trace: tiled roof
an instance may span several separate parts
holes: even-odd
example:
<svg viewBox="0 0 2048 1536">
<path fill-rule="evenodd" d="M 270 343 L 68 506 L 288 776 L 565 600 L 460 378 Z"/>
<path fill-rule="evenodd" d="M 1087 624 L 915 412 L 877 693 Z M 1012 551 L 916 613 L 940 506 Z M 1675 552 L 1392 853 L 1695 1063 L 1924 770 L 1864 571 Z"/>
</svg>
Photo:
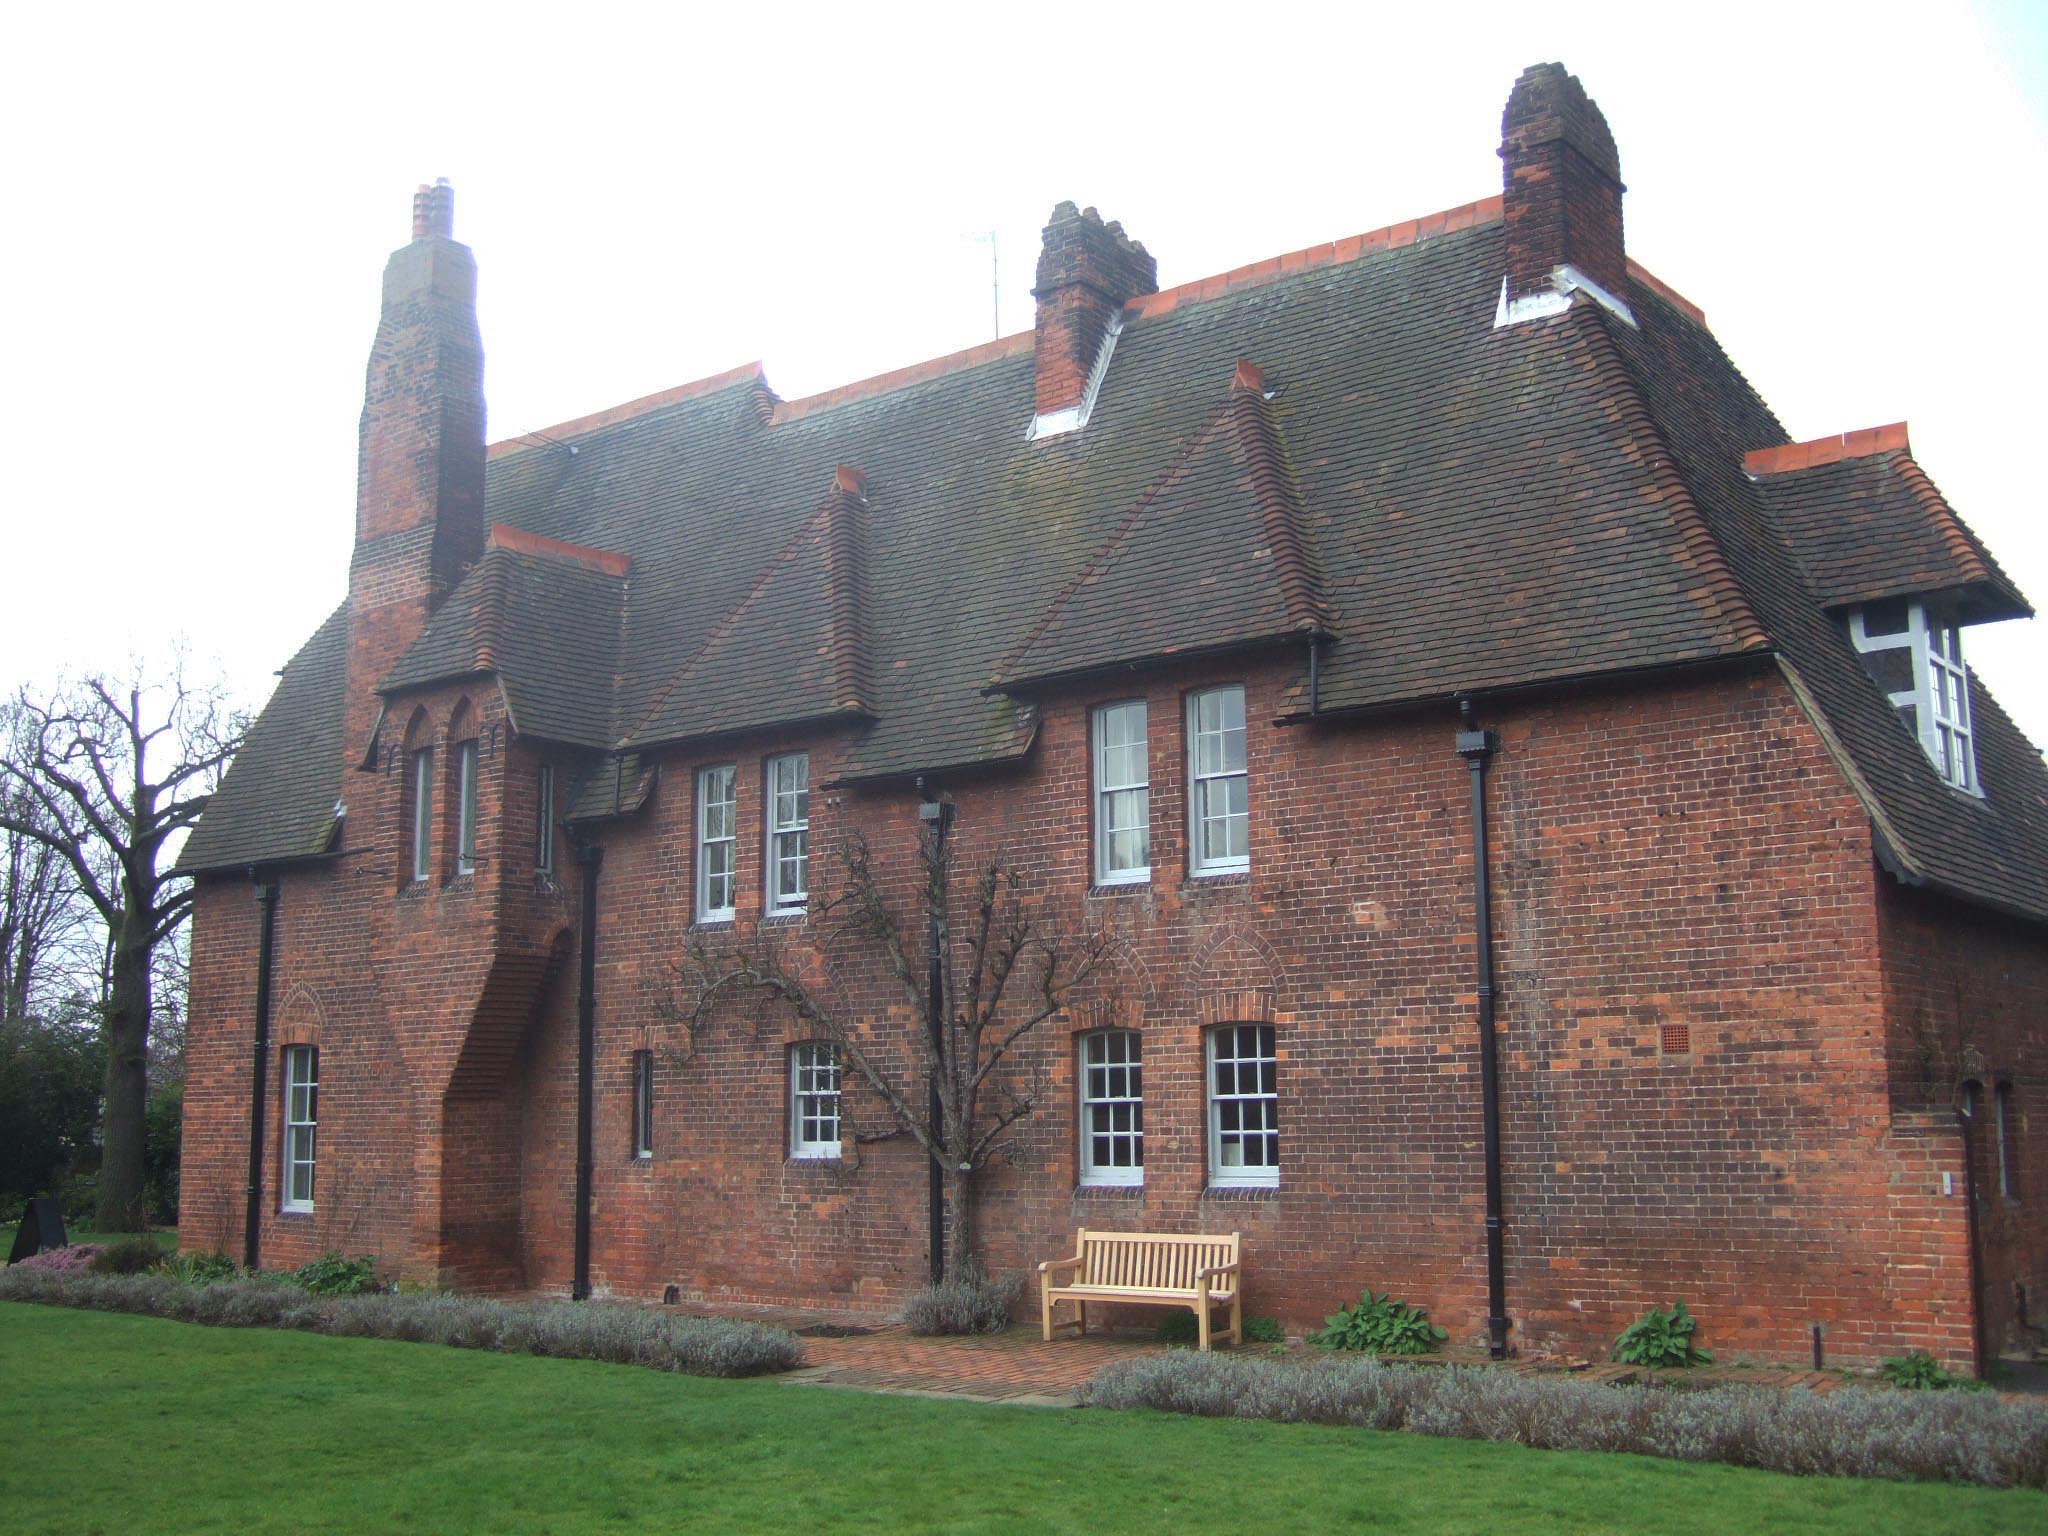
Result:
<svg viewBox="0 0 2048 1536">
<path fill-rule="evenodd" d="M 1016 758 L 1030 748 L 1034 715 L 1027 682 L 1216 647 L 1293 640 L 1323 630 L 1319 708 L 1336 715 L 1493 690 L 1779 653 L 1841 743 L 1904 872 L 1985 902 L 2048 917 L 2048 779 L 2036 754 L 1977 685 L 1982 801 L 1943 786 L 1822 605 L 1868 584 L 1962 573 L 1999 603 L 2019 598 L 1902 451 L 1879 462 L 1745 472 L 1745 456 L 1786 436 L 1689 306 L 1637 269 L 1627 293 L 1641 330 L 1584 301 L 1551 319 L 1495 327 L 1504 246 L 1498 199 L 1131 301 L 1086 427 L 1033 443 L 1034 359 L 1026 336 L 804 401 L 778 403 L 749 368 L 492 451 L 486 511 L 529 542 L 493 550 L 450 599 L 386 686 L 409 686 L 439 669 L 496 668 L 521 731 L 605 749 L 576 799 L 579 816 L 623 812 L 647 793 L 655 748 L 805 720 L 845 733 L 845 776 L 876 779 Z M 215 838 L 282 856 L 311 837 L 312 789 L 298 780 L 243 789 L 266 774 L 249 755 L 211 820 L 256 819 Z M 631 557 L 625 577 L 549 553 L 538 539 Z M 281 688 L 269 715 L 311 707 L 302 692 Z"/>
<path fill-rule="evenodd" d="M 1903 425 L 1879 430 L 1867 451 L 1817 455 L 1812 450 L 1837 444 L 1802 444 L 1746 456 L 1745 467 L 1758 478 L 1771 520 L 1781 529 L 1822 605 L 1837 607 L 1914 594 L 1946 593 L 1964 618 L 1974 622 L 2029 616 L 2032 610 L 1989 553 L 1960 520 L 1911 456 Z"/>
<path fill-rule="evenodd" d="M 501 528 L 484 555 L 432 617 L 423 633 L 378 687 L 386 696 L 437 681 L 478 674 L 497 675 L 515 727 L 525 735 L 568 744 L 607 747 L 617 737 L 612 712 L 625 590 L 624 562 L 587 558 L 598 553 L 548 541 L 535 541 Z"/>
<path fill-rule="evenodd" d="M 1300 499 L 1257 369 L 1240 362 L 1231 390 L 1178 460 L 1148 488 L 1099 553 L 1056 598 L 994 681 L 1012 691 L 1114 665 L 1158 660 L 1320 632 L 1329 624 L 1304 543 Z"/>
<path fill-rule="evenodd" d="M 1989 906 L 2048 920 L 2048 775 L 2041 758 L 1973 675 L 1971 681 L 1981 799 L 1941 781 L 1910 730 L 1868 676 L 1848 639 L 1845 621 L 1824 611 L 1791 549 L 1791 538 L 1773 519 L 1776 497 L 1771 474 L 1755 480 L 1743 468 L 1749 448 L 1783 442 L 1786 434 L 1710 335 L 1662 302 L 1639 302 L 1640 332 L 1603 318 L 1629 367 L 1630 377 L 1670 445 L 1678 472 L 1695 496 L 1749 599 L 1772 632 L 1782 655 L 1874 800 L 1869 809 L 1901 873 Z"/>
<path fill-rule="evenodd" d="M 330 615 L 284 669 L 271 698 L 252 727 L 221 786 L 180 851 L 176 868 L 182 872 L 227 869 L 320 856 L 332 845 L 343 788 L 344 749 L 342 721 L 347 640 L 347 610 L 345 604 Z"/>
</svg>

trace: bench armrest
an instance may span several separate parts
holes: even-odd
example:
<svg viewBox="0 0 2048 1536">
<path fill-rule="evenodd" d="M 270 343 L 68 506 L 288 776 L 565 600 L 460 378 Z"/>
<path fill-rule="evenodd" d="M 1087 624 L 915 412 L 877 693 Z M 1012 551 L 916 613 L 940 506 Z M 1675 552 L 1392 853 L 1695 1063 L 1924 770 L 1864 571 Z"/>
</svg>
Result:
<svg viewBox="0 0 2048 1536">
<path fill-rule="evenodd" d="M 1036 1271 L 1042 1276 L 1061 1269 L 1072 1269 L 1080 1267 L 1083 1261 L 1081 1255 L 1039 1263 Z"/>
<path fill-rule="evenodd" d="M 1239 1262 L 1234 1261 L 1228 1264 L 1206 1268 L 1198 1272 L 1197 1279 L 1204 1280 L 1228 1274 L 1233 1275 L 1238 1273 L 1240 1269 Z"/>
</svg>

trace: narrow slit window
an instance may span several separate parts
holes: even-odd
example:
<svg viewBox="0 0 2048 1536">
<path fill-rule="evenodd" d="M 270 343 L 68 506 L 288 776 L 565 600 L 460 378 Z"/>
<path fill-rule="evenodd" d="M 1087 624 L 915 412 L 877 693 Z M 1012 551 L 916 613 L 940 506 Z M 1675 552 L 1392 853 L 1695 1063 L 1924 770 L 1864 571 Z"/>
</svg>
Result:
<svg viewBox="0 0 2048 1536">
<path fill-rule="evenodd" d="M 2001 1197 L 2017 1198 L 2019 1193 L 2010 1138 L 2012 1124 L 2011 1095 L 2012 1091 L 2010 1082 L 1999 1082 L 1994 1089 L 1994 1124 L 1998 1181 Z"/>
<path fill-rule="evenodd" d="M 830 1042 L 803 1042 L 792 1047 L 790 1058 L 791 1101 L 790 1106 L 791 1154 L 800 1158 L 838 1158 L 841 1154 L 841 1071 L 836 1049 Z"/>
<path fill-rule="evenodd" d="M 1081 1183 L 1085 1185 L 1137 1185 L 1143 1183 L 1143 1111 L 1141 1037 L 1136 1030 L 1101 1030 L 1082 1037 L 1081 1148 Z"/>
<path fill-rule="evenodd" d="M 768 760 L 768 842 L 769 912 L 774 913 L 802 912 L 807 906 L 808 878 L 809 787 L 807 754 L 796 753 Z"/>
<path fill-rule="evenodd" d="M 289 1212 L 311 1212 L 314 1208 L 316 1158 L 318 1049 L 310 1046 L 292 1046 L 285 1049 L 285 1135 L 282 1210 Z"/>
<path fill-rule="evenodd" d="M 1245 698 L 1242 686 L 1212 689 L 1190 697 L 1188 704 L 1191 872 L 1199 876 L 1248 870 L 1248 778 L 1246 756 Z"/>
<path fill-rule="evenodd" d="M 552 873 L 554 868 L 554 771 L 552 766 L 543 764 L 538 768 L 536 787 L 535 867 L 537 872 L 545 874 Z"/>
<path fill-rule="evenodd" d="M 653 1056 L 651 1051 L 642 1050 L 633 1053 L 633 1102 L 632 1141 L 634 1158 L 640 1160 L 651 1159 L 653 1154 Z"/>
<path fill-rule="evenodd" d="M 1102 885 L 1140 883 L 1149 879 L 1149 775 L 1147 751 L 1147 705 L 1140 701 L 1103 706 L 1094 712 L 1094 752 L 1096 883 Z"/>
<path fill-rule="evenodd" d="M 456 871 L 458 875 L 474 874 L 476 865 L 477 798 L 477 742 L 473 738 L 458 745 L 458 844 Z"/>
<path fill-rule="evenodd" d="M 699 770 L 698 781 L 697 917 L 700 922 L 729 921 L 735 916 L 735 863 L 736 841 L 735 801 L 736 769 L 732 764 Z"/>
<path fill-rule="evenodd" d="M 1279 1149 L 1276 1039 L 1271 1024 L 1230 1025 L 1209 1032 L 1209 1157 L 1211 1185 L 1221 1187 L 1276 1186 L 1279 1180 Z"/>
<path fill-rule="evenodd" d="M 431 748 L 412 753 L 410 768 L 410 852 L 411 880 L 421 882 L 430 878 L 432 838 L 432 755 Z"/>
</svg>

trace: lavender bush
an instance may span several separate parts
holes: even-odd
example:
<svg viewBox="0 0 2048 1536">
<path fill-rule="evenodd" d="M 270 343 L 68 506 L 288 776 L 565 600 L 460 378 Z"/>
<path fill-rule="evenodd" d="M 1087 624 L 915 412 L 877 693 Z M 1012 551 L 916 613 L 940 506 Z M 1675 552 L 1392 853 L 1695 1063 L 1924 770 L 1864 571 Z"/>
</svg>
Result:
<svg viewBox="0 0 2048 1536">
<path fill-rule="evenodd" d="M 1013 1276 L 997 1281 L 972 1268 L 958 1276 L 920 1289 L 904 1303 L 899 1316 L 911 1333 L 922 1336 L 997 1333 L 1010 1326 L 1011 1309 L 1022 1294 L 1022 1278 Z"/>
<path fill-rule="evenodd" d="M 121 1276 L 72 1273 L 25 1262 L 0 1270 L 0 1299 L 140 1314 L 214 1326 L 290 1328 L 339 1336 L 382 1338 L 561 1358 L 596 1360 L 701 1376 L 735 1377 L 791 1370 L 802 1362 L 801 1346 L 788 1332 L 743 1322 L 678 1316 L 650 1309 L 583 1303 L 519 1304 L 445 1294 L 415 1295 L 384 1292 L 339 1296 L 312 1295 L 281 1277 L 252 1277 L 190 1285 L 167 1273 Z"/>
<path fill-rule="evenodd" d="M 1342 1424 L 1460 1438 L 1515 1442 L 1541 1448 L 1630 1452 L 1686 1461 L 1716 1461 L 1789 1473 L 2048 1488 L 2048 1412 L 1983 1394 L 1907 1394 L 1851 1388 L 1824 1395 L 1737 1385 L 1682 1392 L 1650 1386 L 1615 1387 L 1568 1379 L 1525 1376 L 1488 1368 L 1413 1369 L 1356 1358 L 1295 1363 L 1262 1357 L 1176 1353 L 1114 1364 L 1097 1375 L 1082 1394 L 1086 1405 L 1104 1408 L 1151 1408 L 1199 1415 Z"/>
<path fill-rule="evenodd" d="M 101 1246 L 90 1244 L 78 1244 L 42 1250 L 8 1267 L 8 1270 L 32 1270 L 62 1274 L 78 1274 L 88 1272 L 101 1254 Z"/>
</svg>

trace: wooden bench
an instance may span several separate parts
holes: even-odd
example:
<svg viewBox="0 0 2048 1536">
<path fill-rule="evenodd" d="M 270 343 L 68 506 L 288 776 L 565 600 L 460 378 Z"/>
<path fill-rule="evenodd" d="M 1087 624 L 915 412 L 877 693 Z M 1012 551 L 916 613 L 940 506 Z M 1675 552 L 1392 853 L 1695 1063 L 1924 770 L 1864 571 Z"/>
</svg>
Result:
<svg viewBox="0 0 2048 1536">
<path fill-rule="evenodd" d="M 1074 1256 L 1040 1264 L 1043 1338 L 1050 1342 L 1057 1326 L 1086 1331 L 1086 1307 L 1089 1301 L 1188 1308 L 1195 1313 L 1200 1349 L 1211 1349 L 1211 1308 L 1228 1304 L 1230 1324 L 1223 1334 L 1233 1346 L 1241 1342 L 1240 1234 L 1188 1236 L 1080 1229 Z M 1078 1310 L 1074 1322 L 1055 1325 L 1053 1308 L 1061 1301 L 1072 1301 Z M 1054 1275 L 1062 1271 L 1073 1272 L 1068 1283 L 1054 1284 Z"/>
</svg>

